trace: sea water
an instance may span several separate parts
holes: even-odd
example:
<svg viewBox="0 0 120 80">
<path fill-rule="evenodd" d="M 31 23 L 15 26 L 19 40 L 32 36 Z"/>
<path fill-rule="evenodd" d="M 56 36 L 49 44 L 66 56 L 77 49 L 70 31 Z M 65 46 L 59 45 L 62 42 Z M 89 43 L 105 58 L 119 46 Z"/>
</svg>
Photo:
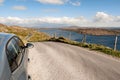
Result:
<svg viewBox="0 0 120 80">
<path fill-rule="evenodd" d="M 57 37 L 63 36 L 64 37 L 72 39 L 70 40 L 74 40 L 80 42 L 81 42 L 83 38 L 83 34 L 77 33 L 72 31 L 68 31 L 56 29 L 42 29 L 44 30 L 40 30 L 40 32 L 44 32 L 50 35 L 50 36 L 54 36 L 55 33 Z M 103 36 L 100 36 L 86 35 L 86 42 L 88 43 L 92 43 L 99 44 L 112 48 L 114 48 L 114 44 L 116 36 L 107 36 L 109 35 L 105 36 L 107 35 Z M 117 46 L 117 50 L 120 50 L 120 36 L 118 36 Z"/>
</svg>

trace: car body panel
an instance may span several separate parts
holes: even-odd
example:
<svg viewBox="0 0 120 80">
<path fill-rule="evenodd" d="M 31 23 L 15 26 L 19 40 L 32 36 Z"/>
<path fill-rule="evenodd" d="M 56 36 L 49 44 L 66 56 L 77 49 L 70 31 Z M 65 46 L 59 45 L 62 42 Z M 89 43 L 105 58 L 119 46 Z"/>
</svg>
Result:
<svg viewBox="0 0 120 80">
<path fill-rule="evenodd" d="M 12 37 L 18 37 L 16 35 L 12 34 L 4 33 L 0 33 L 0 38 L 4 38 L 1 40 L 0 41 L 0 80 L 27 80 L 27 59 L 28 61 L 27 55 L 28 57 L 27 51 L 28 51 L 26 47 L 24 54 L 23 52 L 23 57 L 21 62 L 17 69 L 16 70 L 12 72 L 10 69 L 10 68 L 7 57 L 6 52 L 6 46 L 10 39 L 14 38 Z"/>
<path fill-rule="evenodd" d="M 9 39 L 13 36 L 14 36 L 14 34 L 0 33 L 1 38 L 3 38 L 2 42 L 1 40 L 0 43 L 0 80 L 3 79 L 4 80 L 8 80 L 10 78 L 11 74 L 11 73 L 7 59 L 5 48 L 6 48 L 6 45 Z"/>
<path fill-rule="evenodd" d="M 24 53 L 23 59 L 20 65 L 12 74 L 12 76 L 13 80 L 27 80 L 27 73 L 26 75 L 27 71 L 27 63 L 26 65 L 27 61 L 27 59 L 28 53 L 27 55 L 27 50 L 25 50 L 25 55 Z"/>
<path fill-rule="evenodd" d="M 0 62 L 1 66 L 0 64 L 0 80 L 3 79 L 4 80 L 8 80 L 11 76 L 11 72 L 9 66 L 7 58 L 6 60 L 7 56 L 5 55 L 3 56 L 2 57 L 2 58 Z M 4 52 L 3 51 L 3 53 L 4 53 Z"/>
</svg>

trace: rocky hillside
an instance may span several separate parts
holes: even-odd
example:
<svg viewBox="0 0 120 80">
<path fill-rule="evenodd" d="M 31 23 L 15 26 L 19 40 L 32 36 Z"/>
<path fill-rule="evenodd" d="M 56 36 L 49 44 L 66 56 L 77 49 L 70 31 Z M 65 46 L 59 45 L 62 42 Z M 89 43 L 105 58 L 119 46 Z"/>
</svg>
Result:
<svg viewBox="0 0 120 80">
<path fill-rule="evenodd" d="M 0 24 L 0 32 L 12 33 L 15 34 L 25 41 L 25 40 L 29 34 L 30 35 L 32 36 L 28 39 L 26 40 L 34 42 L 35 41 L 41 41 L 46 40 L 50 38 L 51 37 L 46 34 L 41 32 L 39 32 L 35 30 L 30 28 L 26 28 L 18 26 L 9 26 L 2 24 Z"/>
</svg>

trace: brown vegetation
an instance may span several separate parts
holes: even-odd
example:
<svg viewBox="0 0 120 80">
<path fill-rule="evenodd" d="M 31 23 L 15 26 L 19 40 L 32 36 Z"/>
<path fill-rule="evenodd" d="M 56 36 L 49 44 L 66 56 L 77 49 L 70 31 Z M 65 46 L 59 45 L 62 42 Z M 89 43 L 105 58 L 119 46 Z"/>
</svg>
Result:
<svg viewBox="0 0 120 80">
<path fill-rule="evenodd" d="M 25 41 L 24 38 L 25 40 L 26 36 L 28 36 L 30 33 L 32 35 L 29 39 L 28 41 L 32 41 L 32 42 L 36 41 L 40 41 L 47 40 L 50 38 L 47 34 L 40 32 L 39 32 L 35 30 L 30 28 L 26 28 L 18 26 L 7 26 L 3 24 L 0 24 L 0 32 L 12 33 L 15 34 Z"/>
<path fill-rule="evenodd" d="M 77 32 L 81 34 L 95 35 L 120 35 L 120 30 L 114 30 L 110 29 L 96 28 L 62 28 L 63 30 L 67 30 Z"/>
</svg>

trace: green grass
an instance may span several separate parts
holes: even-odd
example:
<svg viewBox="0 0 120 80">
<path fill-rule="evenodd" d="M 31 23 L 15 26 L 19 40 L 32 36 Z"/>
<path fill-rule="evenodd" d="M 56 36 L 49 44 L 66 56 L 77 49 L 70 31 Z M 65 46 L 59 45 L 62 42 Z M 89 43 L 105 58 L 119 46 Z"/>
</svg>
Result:
<svg viewBox="0 0 120 80">
<path fill-rule="evenodd" d="M 91 50 L 99 51 L 100 52 L 110 55 L 114 57 L 116 57 L 120 58 L 120 51 L 115 51 L 112 49 L 102 45 L 96 44 L 91 44 L 78 42 L 67 39 L 63 37 L 60 37 L 56 38 L 52 38 L 48 40 L 51 41 L 52 41 L 65 43 L 77 46 L 87 48 Z"/>
</svg>

